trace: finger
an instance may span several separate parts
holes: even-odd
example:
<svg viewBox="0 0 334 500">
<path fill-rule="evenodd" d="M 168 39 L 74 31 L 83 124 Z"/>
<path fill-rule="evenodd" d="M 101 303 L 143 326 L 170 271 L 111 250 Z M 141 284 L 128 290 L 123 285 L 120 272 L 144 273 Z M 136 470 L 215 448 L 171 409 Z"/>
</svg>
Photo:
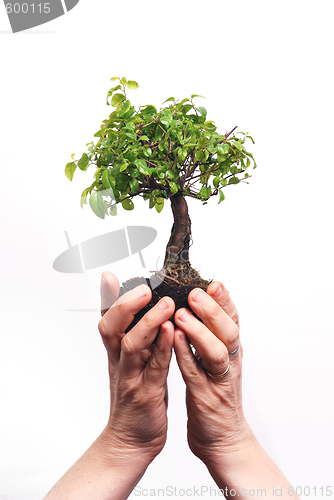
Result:
<svg viewBox="0 0 334 500">
<path fill-rule="evenodd" d="M 184 331 L 198 354 L 202 359 L 203 367 L 213 375 L 219 375 L 223 373 L 228 369 L 229 361 L 228 351 L 224 343 L 201 322 L 196 318 L 186 309 L 179 309 L 175 314 L 174 318 L 177 325 L 180 328 Z"/>
<path fill-rule="evenodd" d="M 216 301 L 205 292 L 198 288 L 191 290 L 188 300 L 190 306 L 196 314 L 197 316 L 201 318 L 205 326 L 223 342 L 227 348 L 229 353 L 231 353 L 238 348 L 240 342 L 239 337 L 239 329 L 236 324 L 220 306 Z"/>
<path fill-rule="evenodd" d="M 103 316 L 107 311 L 114 303 L 117 299 L 119 292 L 120 288 L 118 280 L 114 274 L 110 272 L 103 272 L 101 278 L 101 284 L 100 288 L 101 298 L 101 315 Z"/>
<path fill-rule="evenodd" d="M 141 355 L 142 351 L 150 347 L 159 332 L 160 325 L 171 317 L 175 309 L 174 301 L 169 297 L 163 297 L 155 306 L 146 313 L 143 317 L 123 338 L 121 342 L 121 351 L 120 355 L 121 369 L 126 377 L 131 377 L 138 376 L 142 371 L 144 366 Z"/>
<path fill-rule="evenodd" d="M 210 283 L 207 289 L 207 293 L 217 302 L 233 321 L 239 326 L 239 318 L 238 314 L 237 309 L 233 301 L 232 301 L 229 293 L 222 283 L 218 281 Z"/>
<path fill-rule="evenodd" d="M 189 389 L 194 389 L 200 385 L 206 383 L 206 376 L 201 368 L 199 363 L 196 359 L 190 347 L 184 331 L 180 328 L 176 328 L 174 332 L 174 351 L 176 356 L 177 362 L 184 380 Z"/>
<path fill-rule="evenodd" d="M 168 373 L 172 352 L 174 336 L 174 329 L 173 325 L 170 321 L 166 321 L 161 324 L 157 340 L 153 352 L 145 369 L 147 380 L 148 382 L 153 384 L 157 387 L 162 387 L 165 385 Z"/>
<path fill-rule="evenodd" d="M 121 296 L 110 308 L 103 316 L 99 323 L 98 328 L 107 351 L 113 361 L 117 361 L 119 358 L 121 347 L 121 340 L 127 327 L 130 325 L 134 318 L 135 314 L 148 304 L 151 298 L 151 289 L 146 285 L 141 285 Z"/>
</svg>

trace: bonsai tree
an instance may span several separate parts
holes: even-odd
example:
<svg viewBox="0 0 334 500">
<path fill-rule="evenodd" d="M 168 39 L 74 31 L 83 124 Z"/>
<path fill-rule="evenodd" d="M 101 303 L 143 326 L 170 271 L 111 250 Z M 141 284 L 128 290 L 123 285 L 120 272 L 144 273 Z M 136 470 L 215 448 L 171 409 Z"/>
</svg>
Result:
<svg viewBox="0 0 334 500">
<path fill-rule="evenodd" d="M 207 284 L 189 264 L 189 247 L 191 240 L 191 225 L 186 198 L 192 197 L 206 204 L 211 197 L 217 197 L 219 205 L 225 198 L 225 190 L 229 186 L 244 182 L 250 177 L 246 170 L 251 166 L 255 168 L 256 164 L 252 154 L 244 148 L 247 138 L 254 142 L 251 136 L 241 132 L 234 134 L 236 127 L 226 134 L 218 134 L 214 121 L 207 119 L 207 110 L 203 107 L 195 105 L 194 99 L 202 97 L 194 94 L 180 101 L 170 96 L 159 110 L 152 104 L 141 106 L 137 110 L 131 104 L 126 91 L 139 88 L 137 82 L 124 78 L 112 77 L 117 84 L 108 91 L 107 104 L 115 108 L 95 135 L 98 141 L 87 144 L 88 149 L 77 161 L 72 154 L 72 161 L 65 166 L 65 174 L 71 182 L 76 168 L 86 171 L 92 164 L 95 168 L 93 183 L 82 192 L 81 206 L 87 203 L 98 217 L 115 216 L 119 205 L 126 210 L 133 210 L 135 198 L 139 196 L 148 201 L 149 208 L 161 213 L 166 201 L 170 201 L 174 222 L 166 250 L 162 280 L 169 280 L 170 285 L 183 285 L 186 294 L 195 286 L 206 288 Z M 159 295 L 156 300 L 163 294 L 164 290 Z"/>
</svg>

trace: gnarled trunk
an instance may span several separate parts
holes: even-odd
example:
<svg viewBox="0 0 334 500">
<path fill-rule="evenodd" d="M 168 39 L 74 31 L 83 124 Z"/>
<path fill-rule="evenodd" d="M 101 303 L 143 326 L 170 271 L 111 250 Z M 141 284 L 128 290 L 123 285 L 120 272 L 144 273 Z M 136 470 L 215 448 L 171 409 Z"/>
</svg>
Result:
<svg viewBox="0 0 334 500">
<path fill-rule="evenodd" d="M 173 269 L 174 271 L 176 268 L 185 270 L 190 267 L 189 258 L 189 248 L 191 236 L 191 221 L 189 217 L 187 203 L 185 199 L 182 195 L 177 193 L 170 198 L 174 221 L 170 238 L 166 250 L 164 265 L 165 270 Z"/>
</svg>

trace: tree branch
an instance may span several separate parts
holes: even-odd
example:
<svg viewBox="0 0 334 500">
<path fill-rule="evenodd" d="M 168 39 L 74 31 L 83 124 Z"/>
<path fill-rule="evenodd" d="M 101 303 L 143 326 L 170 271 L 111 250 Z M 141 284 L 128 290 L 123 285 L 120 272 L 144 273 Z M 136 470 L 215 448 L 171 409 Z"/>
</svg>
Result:
<svg viewBox="0 0 334 500">
<path fill-rule="evenodd" d="M 236 125 L 229 133 L 228 132 L 226 136 L 225 134 L 225 139 L 223 139 L 220 143 L 224 142 L 234 131 L 237 127 Z"/>
</svg>

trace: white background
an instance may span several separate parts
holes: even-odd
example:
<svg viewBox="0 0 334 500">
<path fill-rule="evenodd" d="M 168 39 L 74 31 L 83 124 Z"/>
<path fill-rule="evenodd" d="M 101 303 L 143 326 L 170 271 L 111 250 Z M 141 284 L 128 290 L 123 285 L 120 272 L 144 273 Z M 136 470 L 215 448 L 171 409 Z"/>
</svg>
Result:
<svg viewBox="0 0 334 500">
<path fill-rule="evenodd" d="M 112 75 L 138 80 L 140 88 L 130 94 L 134 105 L 153 104 L 158 106 L 171 95 L 181 99 L 194 93 L 206 96 L 206 100 L 199 100 L 222 133 L 238 124 L 238 130 L 249 131 L 257 143 L 251 148 L 259 164 L 248 184 L 226 188 L 226 200 L 218 206 L 215 198 L 204 208 L 199 201 L 189 203 L 193 227 L 192 263 L 204 277 L 223 280 L 239 309 L 244 350 L 244 404 L 246 416 L 259 440 L 294 486 L 312 487 L 334 486 L 333 463 L 333 219 L 333 85 L 333 3 L 329 1 L 228 1 L 113 2 L 81 0 L 75 9 L 58 19 L 27 32 L 12 35 L 4 7 L 0 6 L 1 79 L 0 84 L 1 239 L 0 464 L 0 500 L 41 498 L 102 431 L 108 416 L 108 385 L 106 357 L 97 329 L 99 278 L 102 268 L 84 275 L 66 275 L 53 271 L 52 260 L 67 247 L 64 232 L 69 231 L 72 243 L 131 224 L 145 224 L 158 229 L 158 238 L 143 254 L 148 268 L 154 268 L 158 258 L 162 259 L 172 222 L 168 207 L 159 215 L 138 202 L 138 210 L 101 221 L 79 203 L 80 193 L 91 181 L 93 171 L 75 173 L 72 185 L 63 174 L 72 153 L 81 154 L 112 109 L 104 106 Z M 144 488 L 215 486 L 206 470 L 187 448 L 183 382 L 174 361 L 170 376 L 169 438 L 166 447 L 148 470 L 140 484 Z M 141 270 L 138 255 L 107 267 L 123 281 Z"/>
</svg>

